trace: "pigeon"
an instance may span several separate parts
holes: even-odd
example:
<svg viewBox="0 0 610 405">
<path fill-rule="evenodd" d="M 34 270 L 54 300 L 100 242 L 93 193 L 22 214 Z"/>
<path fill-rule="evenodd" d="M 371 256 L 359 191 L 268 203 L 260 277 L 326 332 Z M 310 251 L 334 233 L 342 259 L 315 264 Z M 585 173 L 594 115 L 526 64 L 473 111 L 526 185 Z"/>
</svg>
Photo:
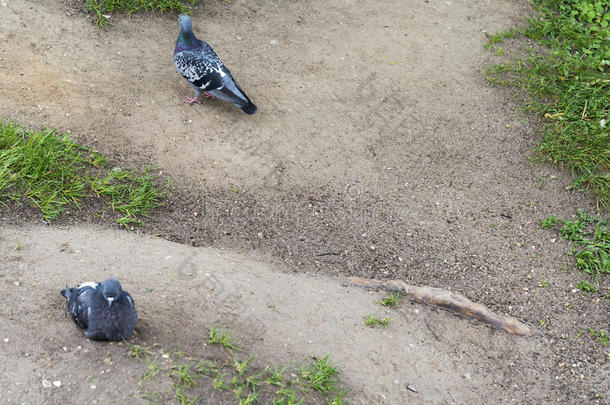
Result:
<svg viewBox="0 0 610 405">
<path fill-rule="evenodd" d="M 179 73 L 184 77 L 195 91 L 195 98 L 186 97 L 188 103 L 199 103 L 199 97 L 202 93 L 208 98 L 218 98 L 232 103 L 248 114 L 254 114 L 259 109 L 253 104 L 233 78 L 230 72 L 215 53 L 209 44 L 196 38 L 193 32 L 191 17 L 182 14 L 178 20 L 181 30 L 177 40 L 174 52 L 174 64 Z"/>
<path fill-rule="evenodd" d="M 111 278 L 103 282 L 90 282 L 82 283 L 74 288 L 67 287 L 60 292 L 67 300 L 69 313 L 79 327 L 84 330 L 85 335 L 92 340 L 99 340 L 120 341 L 124 338 L 128 341 L 137 324 L 138 319 L 133 300 L 129 293 L 123 290 L 118 280 Z"/>
</svg>

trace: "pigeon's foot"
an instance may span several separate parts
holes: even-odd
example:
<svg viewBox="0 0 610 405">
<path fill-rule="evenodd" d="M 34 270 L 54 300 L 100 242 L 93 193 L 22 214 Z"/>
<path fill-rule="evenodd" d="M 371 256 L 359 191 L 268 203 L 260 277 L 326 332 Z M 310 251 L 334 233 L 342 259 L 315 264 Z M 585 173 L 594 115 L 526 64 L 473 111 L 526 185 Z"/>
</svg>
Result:
<svg viewBox="0 0 610 405">
<path fill-rule="evenodd" d="M 216 98 L 212 95 L 206 92 L 201 93 L 203 94 L 206 99 L 213 99 Z"/>
<path fill-rule="evenodd" d="M 186 96 L 186 102 L 190 104 L 197 103 L 201 104 L 198 98 L 199 97 L 190 97 Z"/>
</svg>

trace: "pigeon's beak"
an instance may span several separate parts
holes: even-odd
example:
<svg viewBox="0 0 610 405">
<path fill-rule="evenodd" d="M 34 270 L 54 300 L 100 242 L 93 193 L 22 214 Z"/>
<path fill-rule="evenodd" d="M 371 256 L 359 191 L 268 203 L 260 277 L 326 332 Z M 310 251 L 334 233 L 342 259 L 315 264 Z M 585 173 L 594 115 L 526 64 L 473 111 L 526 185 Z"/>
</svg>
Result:
<svg viewBox="0 0 610 405">
<path fill-rule="evenodd" d="M 107 297 L 108 306 L 111 307 L 114 300 L 114 297 Z"/>
</svg>

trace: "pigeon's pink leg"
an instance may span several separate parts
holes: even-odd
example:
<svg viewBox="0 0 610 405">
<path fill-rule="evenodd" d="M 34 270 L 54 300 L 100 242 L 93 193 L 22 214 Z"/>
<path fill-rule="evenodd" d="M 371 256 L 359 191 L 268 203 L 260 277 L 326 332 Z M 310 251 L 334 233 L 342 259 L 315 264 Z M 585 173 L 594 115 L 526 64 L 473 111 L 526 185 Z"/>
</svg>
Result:
<svg viewBox="0 0 610 405">
<path fill-rule="evenodd" d="M 199 97 L 190 97 L 186 96 L 186 102 L 190 104 L 197 103 L 201 104 L 198 98 Z"/>
<path fill-rule="evenodd" d="M 203 94 L 206 99 L 214 99 L 215 97 L 210 94 L 206 92 L 201 93 Z"/>
</svg>

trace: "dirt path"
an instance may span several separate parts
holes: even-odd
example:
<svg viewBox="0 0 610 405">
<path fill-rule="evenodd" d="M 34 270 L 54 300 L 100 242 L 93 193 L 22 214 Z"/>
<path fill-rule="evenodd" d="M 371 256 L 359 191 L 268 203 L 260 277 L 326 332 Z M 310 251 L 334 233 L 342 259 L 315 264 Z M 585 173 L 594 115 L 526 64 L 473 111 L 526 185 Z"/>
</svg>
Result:
<svg viewBox="0 0 610 405">
<path fill-rule="evenodd" d="M 86 341 L 66 314 L 64 298 L 60 296 L 58 286 L 83 280 L 118 277 L 134 298 L 142 320 L 138 328 L 137 343 L 166 348 L 178 346 L 193 356 L 203 356 L 208 349 L 204 345 L 208 329 L 212 324 L 230 327 L 234 336 L 243 336 L 246 350 L 256 355 L 258 361 L 279 365 L 328 354 L 342 368 L 344 385 L 350 389 L 353 403 L 482 403 L 491 395 L 501 401 L 515 399 L 515 386 L 531 386 L 525 398 L 538 401 L 543 398 L 550 377 L 549 372 L 538 374 L 537 367 L 551 353 L 534 340 L 516 338 L 430 308 L 405 303 L 397 310 L 385 310 L 376 303 L 384 294 L 372 294 L 324 277 L 278 274 L 276 270 L 243 257 L 208 248 L 193 248 L 151 237 L 136 236 L 124 232 L 82 228 L 63 230 L 36 227 L 27 231 L 13 228 L 0 229 L 0 265 L 4 269 L 0 291 L 3 297 L 0 354 L 3 375 L 0 401 L 7 404 L 20 403 L 27 397 L 29 403 L 64 403 L 89 402 L 93 393 L 99 403 L 123 403 L 135 392 L 142 365 L 126 358 L 124 348 Z M 366 315 L 393 318 L 388 329 L 370 329 L 362 321 Z M 43 387 L 41 380 L 62 381 L 61 388 Z M 97 389 L 92 393 L 86 378 L 95 375 Z M 13 251 L 15 239 L 25 248 Z M 109 351 L 113 364 L 103 363 Z M 408 384 L 416 388 L 417 393 L 407 390 Z"/>
<path fill-rule="evenodd" d="M 517 111 L 510 92 L 487 86 L 481 70 L 495 58 L 484 50 L 485 34 L 521 22 L 527 7 L 523 1 L 420 1 L 360 2 L 209 1 L 194 13 L 195 34 L 211 43 L 261 111 L 252 117 L 219 101 L 190 106 L 183 102 L 190 89 L 174 70 L 171 57 L 178 28 L 175 16 L 112 16 L 115 25 L 105 33 L 91 25 L 79 1 L 39 2 L 4 0 L 0 4 L 0 112 L 27 125 L 44 125 L 72 131 L 77 139 L 98 149 L 128 167 L 157 163 L 176 184 L 167 208 L 148 223 L 146 231 L 177 241 L 243 251 L 286 272 L 391 278 L 449 288 L 488 306 L 546 328 L 535 341 L 538 346 L 537 371 L 516 376 L 503 375 L 512 354 L 482 350 L 492 358 L 480 359 L 501 389 L 487 379 L 476 395 L 495 399 L 494 391 L 511 388 L 518 401 L 582 400 L 610 394 L 604 349 L 589 336 L 578 336 L 578 330 L 608 328 L 608 303 L 571 292 L 581 276 L 573 271 L 565 275 L 567 245 L 538 225 L 551 212 L 567 218 L 579 207 L 593 208 L 584 195 L 564 191 L 571 179 L 546 167 L 533 167 L 526 155 L 534 143 L 535 123 Z M 488 348 L 496 342 L 482 336 L 454 344 Z"/>
</svg>

